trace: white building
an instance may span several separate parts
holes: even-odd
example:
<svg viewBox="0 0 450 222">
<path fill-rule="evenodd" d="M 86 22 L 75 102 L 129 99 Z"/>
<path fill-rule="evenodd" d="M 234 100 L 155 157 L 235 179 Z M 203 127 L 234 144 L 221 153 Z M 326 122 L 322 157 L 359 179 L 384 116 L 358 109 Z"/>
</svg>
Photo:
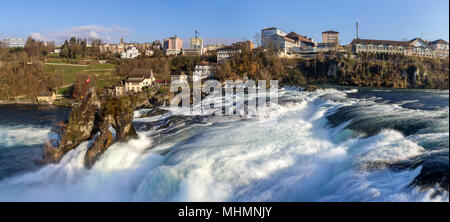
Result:
<svg viewBox="0 0 450 222">
<path fill-rule="evenodd" d="M 175 83 L 173 84 L 179 83 L 177 84 L 182 83 L 188 83 L 190 79 L 188 75 L 187 75 L 182 71 L 176 71 L 178 72 L 174 72 L 171 76 L 171 83 Z"/>
<path fill-rule="evenodd" d="M 269 27 L 271 28 L 266 28 L 261 31 L 261 44 L 263 47 L 267 47 L 268 44 L 274 40 L 273 36 L 277 35 L 281 37 L 283 37 L 287 35 L 287 33 L 279 29 L 274 27 Z"/>
<path fill-rule="evenodd" d="M 143 70 L 145 71 L 141 73 L 129 74 L 127 78 L 122 84 L 118 85 L 115 87 L 115 91 L 116 95 L 123 95 L 129 92 L 141 92 L 143 87 L 149 86 L 153 84 L 155 80 L 155 78 L 152 70 L 146 71 L 148 70 Z"/>
<path fill-rule="evenodd" d="M 25 40 L 22 38 L 6 38 L 5 40 L 4 38 L 0 45 L 3 47 L 10 48 L 23 48 L 25 45 Z"/>
<path fill-rule="evenodd" d="M 150 49 L 146 49 L 144 52 L 145 56 L 153 56 L 154 54 L 154 50 Z"/>
<path fill-rule="evenodd" d="M 406 56 L 433 57 L 438 57 L 443 58 L 449 56 L 448 43 L 442 39 L 430 42 L 426 41 L 419 38 L 416 38 L 409 41 L 400 41 L 382 40 L 360 39 L 354 39 L 350 44 L 353 52 L 356 53 L 364 52 L 369 53 L 377 53 L 398 54 L 402 54 Z"/>
<path fill-rule="evenodd" d="M 241 49 L 236 47 L 230 46 L 229 46 L 217 50 L 217 62 L 219 62 L 221 63 L 233 56 L 238 55 L 241 53 Z"/>
<path fill-rule="evenodd" d="M 176 49 L 169 49 L 165 50 L 166 57 L 167 56 L 178 56 L 176 55 L 180 54 L 180 50 Z"/>
<path fill-rule="evenodd" d="M 444 40 L 440 39 L 438 40 L 437 40 L 430 42 L 430 47 L 434 49 L 445 50 L 449 50 L 449 43 Z"/>
<path fill-rule="evenodd" d="M 209 44 L 211 45 L 207 45 L 204 49 L 205 52 L 212 51 L 225 47 L 227 46 L 224 44 Z"/>
<path fill-rule="evenodd" d="M 294 32 L 287 33 L 275 27 L 270 28 L 266 28 L 261 31 L 262 41 L 262 46 L 268 48 L 272 48 L 284 54 L 295 52 L 303 51 L 307 48 L 316 46 L 312 39 Z"/>
<path fill-rule="evenodd" d="M 445 40 L 439 39 L 440 40 L 436 40 L 429 43 L 430 49 L 431 47 L 434 51 L 434 56 L 437 57 L 442 57 L 440 58 L 448 57 L 449 55 L 449 44 Z"/>
<path fill-rule="evenodd" d="M 207 78 L 212 78 L 216 69 L 217 68 L 215 64 L 212 64 L 208 62 L 203 61 L 201 62 L 195 66 L 193 74 L 193 81 L 198 81 Z"/>
<path fill-rule="evenodd" d="M 135 58 L 139 56 L 139 52 L 136 47 L 131 47 L 129 48 L 125 51 L 121 53 L 121 58 L 124 59 L 130 59 Z"/>
<path fill-rule="evenodd" d="M 203 53 L 202 49 L 184 49 L 183 47 L 182 51 L 182 55 L 195 56 L 201 56 Z"/>
<path fill-rule="evenodd" d="M 409 41 L 409 42 L 412 46 L 417 47 L 428 47 L 428 42 L 420 38 L 415 38 Z"/>
<path fill-rule="evenodd" d="M 55 48 L 52 53 L 53 54 L 60 54 L 61 52 L 61 48 Z"/>
</svg>

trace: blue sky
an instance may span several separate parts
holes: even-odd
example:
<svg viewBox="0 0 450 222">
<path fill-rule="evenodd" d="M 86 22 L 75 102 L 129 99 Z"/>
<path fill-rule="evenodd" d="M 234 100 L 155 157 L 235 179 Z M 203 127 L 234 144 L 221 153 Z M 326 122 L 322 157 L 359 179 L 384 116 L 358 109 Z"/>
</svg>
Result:
<svg viewBox="0 0 450 222">
<path fill-rule="evenodd" d="M 198 30 L 207 43 L 226 42 L 248 39 L 253 41 L 253 35 L 264 27 L 275 26 L 288 32 L 294 31 L 321 41 L 321 32 L 327 30 L 340 31 L 342 43 L 349 43 L 355 36 L 355 22 L 360 21 L 360 38 L 396 40 L 410 39 L 421 36 L 425 39 L 432 40 L 440 38 L 449 41 L 449 0 L 336 0 L 303 1 L 299 0 L 226 0 L 221 1 L 209 0 L 170 0 L 130 0 L 126 1 L 110 0 L 74 0 L 70 1 L 42 0 L 37 1 L 25 0 L 2 0 L 2 9 L 0 15 L 0 38 L 11 37 L 25 37 L 29 35 L 46 40 L 62 40 L 73 34 L 80 37 L 92 36 L 99 37 L 106 41 L 117 42 L 122 35 L 126 41 L 149 42 L 176 34 L 183 39 L 191 38 L 194 30 Z"/>
</svg>

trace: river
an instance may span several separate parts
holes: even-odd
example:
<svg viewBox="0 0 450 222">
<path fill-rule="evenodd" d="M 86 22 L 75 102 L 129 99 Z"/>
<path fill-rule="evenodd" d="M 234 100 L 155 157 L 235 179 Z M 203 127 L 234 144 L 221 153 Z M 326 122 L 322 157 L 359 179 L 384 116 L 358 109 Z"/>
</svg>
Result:
<svg viewBox="0 0 450 222">
<path fill-rule="evenodd" d="M 139 135 L 139 139 L 116 143 L 107 150 L 90 170 L 84 169 L 84 154 L 91 141 L 87 141 L 65 155 L 60 163 L 47 165 L 40 163 L 42 145 L 52 135 L 50 130 L 53 123 L 66 119 L 69 110 L 61 107 L 10 105 L 0 107 L 0 201 L 448 201 L 449 127 L 449 91 L 432 90 L 347 89 L 335 89 L 331 88 L 312 92 L 302 92 L 290 89 L 280 89 L 278 104 L 272 104 L 258 116 L 235 115 L 231 116 L 209 115 L 199 115 L 182 108 L 174 109 L 159 107 L 168 112 L 141 118 L 144 113 L 155 111 L 147 109 L 135 111 L 134 125 Z M 237 98 L 236 105 L 242 103 L 241 98 Z"/>
</svg>

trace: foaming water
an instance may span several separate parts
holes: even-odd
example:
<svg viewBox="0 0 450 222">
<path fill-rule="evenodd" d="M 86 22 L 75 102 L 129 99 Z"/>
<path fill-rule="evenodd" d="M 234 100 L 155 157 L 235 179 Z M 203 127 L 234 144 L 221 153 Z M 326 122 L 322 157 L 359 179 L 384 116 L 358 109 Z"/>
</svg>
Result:
<svg viewBox="0 0 450 222">
<path fill-rule="evenodd" d="M 423 188 L 411 185 L 414 180 L 424 169 L 420 164 L 414 167 L 396 168 L 390 167 L 402 162 L 428 155 L 437 150 L 448 150 L 448 124 L 440 125 L 442 132 L 433 132 L 427 124 L 411 131 L 387 124 L 374 132 L 368 132 L 362 122 L 370 123 L 381 116 L 387 122 L 406 121 L 417 116 L 431 120 L 440 116 L 448 119 L 448 106 L 436 111 L 420 110 L 413 111 L 398 104 L 380 103 L 370 98 L 349 98 L 349 94 L 357 94 L 358 90 L 343 91 L 330 89 L 313 92 L 300 92 L 293 90 L 280 90 L 279 103 L 263 109 L 263 116 L 196 116 L 203 113 L 197 109 L 193 112 L 185 108 L 169 109 L 169 113 L 141 118 L 148 110 L 136 110 L 134 123 L 137 127 L 139 138 L 125 143 L 116 143 L 107 150 L 90 170 L 84 169 L 83 158 L 90 141 L 85 142 L 64 156 L 60 163 L 47 165 L 37 171 L 0 180 L 0 200 L 17 201 L 256 201 L 448 201 L 448 191 L 442 191 L 439 185 Z M 236 105 L 243 104 L 243 98 L 237 98 Z"/>
<path fill-rule="evenodd" d="M 0 125 L 0 148 L 7 148 L 17 146 L 30 146 L 45 143 L 50 133 L 50 127 L 25 126 L 21 125 L 10 126 L 4 125 Z"/>
</svg>

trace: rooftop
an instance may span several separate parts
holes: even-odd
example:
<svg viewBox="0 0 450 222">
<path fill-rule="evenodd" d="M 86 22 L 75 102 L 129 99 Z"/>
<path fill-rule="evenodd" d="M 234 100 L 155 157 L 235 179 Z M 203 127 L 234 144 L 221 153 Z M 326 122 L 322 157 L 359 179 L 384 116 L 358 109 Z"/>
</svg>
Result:
<svg viewBox="0 0 450 222">
<path fill-rule="evenodd" d="M 428 42 L 420 38 L 415 38 L 408 41 L 411 42 L 418 40 L 416 41 Z"/>
<path fill-rule="evenodd" d="M 350 43 L 351 45 L 356 44 L 376 44 L 381 45 L 379 44 L 388 45 L 394 45 L 405 46 L 409 46 L 409 42 L 403 41 L 385 40 L 381 40 L 363 39 L 355 39 Z"/>
<path fill-rule="evenodd" d="M 153 74 L 153 71 L 150 69 L 143 69 L 141 70 L 133 70 L 127 77 L 126 83 L 127 82 L 140 82 L 144 80 L 144 79 L 148 79 L 152 78 Z"/>
<path fill-rule="evenodd" d="M 51 91 L 43 91 L 39 93 L 38 96 L 41 97 L 49 97 L 53 96 L 53 93 L 55 92 Z"/>
<path fill-rule="evenodd" d="M 307 38 L 306 36 L 302 36 L 302 35 L 295 32 L 290 32 L 290 33 L 286 35 L 288 37 L 297 41 L 307 42 L 310 43 L 314 43 L 310 40 L 312 39 Z"/>
<path fill-rule="evenodd" d="M 235 45 L 233 46 L 227 46 L 216 50 L 219 52 L 220 51 L 228 51 L 232 50 L 236 51 L 237 50 L 241 50 L 241 48 Z"/>
<path fill-rule="evenodd" d="M 267 30 L 269 30 L 278 29 L 274 27 L 269 27 L 267 28 L 262 29 L 262 31 Z"/>
<path fill-rule="evenodd" d="M 334 34 L 338 34 L 339 32 L 331 30 L 327 30 L 329 31 L 325 31 L 321 33 L 329 33 Z"/>
<path fill-rule="evenodd" d="M 430 44 L 448 44 L 448 42 L 446 42 L 446 41 L 442 39 L 440 39 L 430 42 Z"/>
</svg>

